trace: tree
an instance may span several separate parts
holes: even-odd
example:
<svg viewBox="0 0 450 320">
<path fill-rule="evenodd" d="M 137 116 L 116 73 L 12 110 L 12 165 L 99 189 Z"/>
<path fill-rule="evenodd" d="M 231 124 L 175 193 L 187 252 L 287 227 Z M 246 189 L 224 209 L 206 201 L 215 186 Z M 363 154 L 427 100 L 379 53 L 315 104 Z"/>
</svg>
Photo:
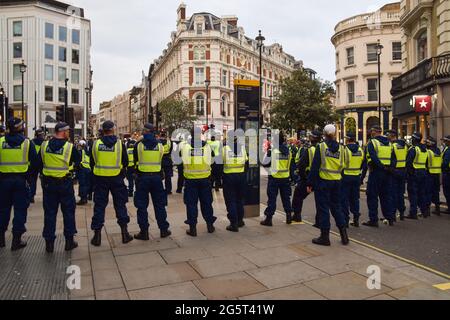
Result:
<svg viewBox="0 0 450 320">
<path fill-rule="evenodd" d="M 322 128 L 329 123 L 333 123 L 339 119 L 333 110 L 331 98 L 334 94 L 334 87 L 329 81 L 313 80 L 302 70 L 296 70 L 290 77 L 283 80 L 280 85 L 280 93 L 275 97 L 277 98 L 271 111 L 271 128 L 289 131 L 294 130 L 312 130 L 318 127 Z"/>
<path fill-rule="evenodd" d="M 192 128 L 194 123 L 198 119 L 195 115 L 193 103 L 189 102 L 188 98 L 177 96 L 178 97 L 168 98 L 159 103 L 159 107 L 158 110 L 161 114 L 162 125 L 171 133 L 177 129 L 188 129 Z"/>
</svg>

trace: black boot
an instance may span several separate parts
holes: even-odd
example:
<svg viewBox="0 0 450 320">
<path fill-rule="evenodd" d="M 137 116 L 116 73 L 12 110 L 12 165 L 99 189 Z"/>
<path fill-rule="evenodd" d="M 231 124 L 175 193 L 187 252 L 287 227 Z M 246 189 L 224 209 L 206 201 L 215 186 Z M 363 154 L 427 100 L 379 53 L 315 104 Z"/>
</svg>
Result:
<svg viewBox="0 0 450 320">
<path fill-rule="evenodd" d="M 35 203 L 35 198 L 34 197 L 30 199 L 30 203 L 33 204 Z"/>
<path fill-rule="evenodd" d="M 121 226 L 122 242 L 124 244 L 126 244 L 132 241 L 133 241 L 133 237 L 129 234 L 128 230 L 127 225 L 123 225 L 125 226 Z"/>
<path fill-rule="evenodd" d="M 353 223 L 352 221 L 351 226 L 356 227 L 354 228 L 358 228 L 360 227 L 359 218 L 354 218 Z"/>
<path fill-rule="evenodd" d="M 378 228 L 379 226 L 379 225 L 378 221 L 375 222 L 371 221 L 367 221 L 369 222 L 364 222 L 363 225 L 369 227 Z"/>
<path fill-rule="evenodd" d="M 66 238 L 65 247 L 65 251 L 71 251 L 78 247 L 78 243 L 75 241 L 73 236 L 71 237 Z"/>
<path fill-rule="evenodd" d="M 189 230 L 186 231 L 187 235 L 191 236 L 192 237 L 197 237 L 197 230 L 195 225 L 191 225 Z"/>
<path fill-rule="evenodd" d="M 139 234 L 134 235 L 134 239 L 142 241 L 149 241 L 150 239 L 148 230 L 141 230 L 139 233 Z"/>
<path fill-rule="evenodd" d="M 245 227 L 245 224 L 244 220 L 240 220 L 238 223 L 238 228 L 241 228 Z"/>
<path fill-rule="evenodd" d="M 88 203 L 87 199 L 82 199 L 75 205 L 79 206 L 83 206 L 87 204 Z"/>
<path fill-rule="evenodd" d="M 400 221 L 404 221 L 405 220 L 405 216 L 404 212 L 400 212 Z"/>
<path fill-rule="evenodd" d="M 227 228 L 226 226 L 226 230 L 232 232 L 239 232 L 239 228 L 238 225 L 232 224 L 230 224 Z"/>
<path fill-rule="evenodd" d="M 440 205 L 436 205 L 435 208 L 436 209 L 432 212 L 434 215 L 441 216 L 441 214 Z"/>
<path fill-rule="evenodd" d="M 418 220 L 418 216 L 416 215 L 410 215 L 412 214 L 408 215 L 404 218 L 411 220 Z"/>
<path fill-rule="evenodd" d="M 271 227 L 273 226 L 272 219 L 271 217 L 266 216 L 265 220 L 260 223 L 263 226 Z"/>
<path fill-rule="evenodd" d="M 345 227 L 341 227 L 340 229 L 339 227 L 340 237 L 341 235 L 341 240 L 343 245 L 348 245 L 349 243 L 349 239 L 347 231 L 347 228 Z"/>
<path fill-rule="evenodd" d="M 160 233 L 160 237 L 163 239 L 168 237 L 172 235 L 171 231 L 169 230 L 162 230 Z"/>
<path fill-rule="evenodd" d="M 4 232 L 0 232 L 0 248 L 4 248 L 6 245 L 5 234 Z"/>
<path fill-rule="evenodd" d="M 21 240 L 22 235 L 20 234 L 13 234 L 13 238 L 12 242 L 11 251 L 16 251 L 25 248 L 27 245 L 27 243 Z"/>
<path fill-rule="evenodd" d="M 49 253 L 53 253 L 54 251 L 54 240 L 46 240 L 46 252 Z"/>
<path fill-rule="evenodd" d="M 321 236 L 318 238 L 312 240 L 312 243 L 317 245 L 324 246 L 331 246 L 329 235 L 330 231 L 327 229 L 321 229 Z"/>
<path fill-rule="evenodd" d="M 93 232 L 95 232 L 94 236 L 91 241 L 91 243 L 93 246 L 100 247 L 101 245 L 101 230 L 96 230 Z"/>
<path fill-rule="evenodd" d="M 423 214 L 423 217 L 426 219 L 430 217 L 431 217 L 431 209 L 429 208 L 427 208 Z"/>
<path fill-rule="evenodd" d="M 287 225 L 291 225 L 292 223 L 292 213 L 286 213 L 286 223 Z"/>
<path fill-rule="evenodd" d="M 215 228 L 213 224 L 207 224 L 207 228 L 208 232 L 209 233 L 211 234 L 215 232 Z"/>
<path fill-rule="evenodd" d="M 89 194 L 87 200 L 90 201 L 92 201 L 93 198 L 91 193 L 90 196 Z"/>
<path fill-rule="evenodd" d="M 301 213 L 295 213 L 293 217 L 293 221 L 297 223 L 301 223 L 302 222 L 302 218 Z"/>
</svg>

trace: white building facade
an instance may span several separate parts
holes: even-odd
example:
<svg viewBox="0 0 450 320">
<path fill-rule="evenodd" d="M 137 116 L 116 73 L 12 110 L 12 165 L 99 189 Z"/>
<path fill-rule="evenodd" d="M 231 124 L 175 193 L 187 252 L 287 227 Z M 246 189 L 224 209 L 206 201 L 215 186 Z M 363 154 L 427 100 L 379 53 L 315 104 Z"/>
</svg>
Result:
<svg viewBox="0 0 450 320">
<path fill-rule="evenodd" d="M 33 129 L 45 125 L 51 132 L 56 123 L 56 106 L 64 104 L 65 90 L 65 79 L 68 79 L 68 106 L 74 108 L 76 133 L 85 136 L 87 132 L 86 120 L 90 118 L 91 106 L 92 75 L 90 59 L 91 37 L 91 23 L 84 16 L 84 10 L 58 1 L 48 0 L 39 0 L 35 1 L 0 1 L 0 81 L 4 88 L 9 101 L 9 105 L 15 117 L 22 117 L 22 76 L 19 65 L 23 62 L 27 67 L 24 77 L 24 95 L 25 113 L 24 118 L 27 124 L 27 132 L 29 136 L 33 135 Z"/>
</svg>

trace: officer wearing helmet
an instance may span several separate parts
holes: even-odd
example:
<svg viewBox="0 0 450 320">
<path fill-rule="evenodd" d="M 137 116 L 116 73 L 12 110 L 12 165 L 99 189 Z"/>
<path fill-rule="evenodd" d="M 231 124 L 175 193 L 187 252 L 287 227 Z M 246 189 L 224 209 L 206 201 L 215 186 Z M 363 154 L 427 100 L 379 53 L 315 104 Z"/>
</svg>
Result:
<svg viewBox="0 0 450 320">
<path fill-rule="evenodd" d="M 448 206 L 450 206 L 450 135 L 443 138 L 442 141 L 443 141 L 445 146 L 444 149 L 442 156 L 443 161 L 442 164 L 442 176 L 443 192 L 446 199 L 447 205 Z M 450 210 L 445 210 L 447 211 L 441 211 L 441 213 L 446 214 L 450 214 Z"/>
<path fill-rule="evenodd" d="M 426 145 L 428 150 L 427 177 L 427 210 L 431 212 L 431 204 L 434 204 L 435 208 L 434 214 L 440 216 L 440 194 L 442 167 L 442 155 L 440 149 L 438 148 L 436 139 L 432 137 L 428 137 L 426 141 Z"/>
<path fill-rule="evenodd" d="M 35 203 L 35 199 L 34 198 L 36 194 L 37 182 L 39 174 L 39 172 L 30 172 L 29 180 L 30 190 L 30 201 L 31 203 Z M 35 146 L 36 152 L 38 155 L 40 152 L 40 150 L 43 143 L 45 139 L 45 134 L 43 130 L 38 128 L 35 132 L 35 138 L 32 140 Z"/>
</svg>

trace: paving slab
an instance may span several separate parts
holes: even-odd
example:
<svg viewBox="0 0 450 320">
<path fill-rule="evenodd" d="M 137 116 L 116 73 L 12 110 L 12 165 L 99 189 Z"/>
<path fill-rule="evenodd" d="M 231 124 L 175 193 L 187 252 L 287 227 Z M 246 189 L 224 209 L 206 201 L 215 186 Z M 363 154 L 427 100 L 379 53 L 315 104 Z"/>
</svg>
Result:
<svg viewBox="0 0 450 320">
<path fill-rule="evenodd" d="M 192 282 L 186 282 L 184 283 L 179 283 L 175 284 L 143 289 L 130 291 L 128 293 L 131 300 L 206 300 L 206 298 L 198 289 Z"/>
<path fill-rule="evenodd" d="M 93 280 L 91 275 L 82 275 L 81 278 L 81 286 L 80 290 L 71 290 L 69 294 L 69 295 L 71 299 L 75 299 L 89 297 L 94 296 L 94 291 Z"/>
<path fill-rule="evenodd" d="M 190 262 L 191 266 L 203 277 L 212 277 L 220 275 L 229 274 L 252 269 L 257 267 L 252 263 L 243 257 L 239 255 L 228 255 L 230 256 L 216 257 L 206 259 L 198 260 Z"/>
<path fill-rule="evenodd" d="M 128 294 L 124 288 L 117 288 L 119 289 L 114 289 L 101 291 L 97 291 L 96 294 L 96 299 L 98 300 L 102 300 L 106 301 L 107 300 L 120 301 L 129 300 Z"/>
<path fill-rule="evenodd" d="M 317 293 L 311 289 L 303 285 L 294 285 L 288 287 L 267 291 L 257 294 L 247 296 L 239 298 L 242 300 L 326 300 L 326 298 Z"/>
<path fill-rule="evenodd" d="M 113 269 L 117 269 L 117 265 L 114 257 L 112 251 L 105 251 L 101 252 L 91 253 L 91 260 L 92 270 L 95 272 L 105 270 Z"/>
<path fill-rule="evenodd" d="M 114 256 L 123 256 L 135 254 L 140 253 L 144 253 L 161 250 L 174 248 L 178 248 L 177 244 L 174 240 L 170 239 L 164 239 L 162 240 L 152 240 L 144 242 L 140 241 L 135 241 L 131 242 L 128 246 L 123 246 L 117 247 L 112 249 Z"/>
<path fill-rule="evenodd" d="M 186 248 L 178 248 L 163 250 L 158 251 L 162 257 L 167 264 L 171 264 L 175 263 L 184 262 L 202 259 L 206 258 L 211 257 L 209 253 L 204 249 L 202 248 L 191 247 Z"/>
<path fill-rule="evenodd" d="M 98 271 L 93 271 L 94 287 L 96 292 L 99 291 L 122 288 L 124 285 L 121 276 L 116 266 L 116 269 L 110 269 Z"/>
<path fill-rule="evenodd" d="M 409 265 L 411 266 L 397 268 L 399 271 L 405 274 L 428 284 L 435 285 L 437 284 L 449 282 L 449 280 L 419 268 L 415 266 Z"/>
<path fill-rule="evenodd" d="M 251 262 L 259 267 L 264 267 L 284 263 L 298 260 L 302 258 L 296 251 L 292 250 L 288 247 L 275 247 L 277 248 L 272 248 L 257 250 L 250 251 L 245 253 L 241 253 L 241 255 Z"/>
<path fill-rule="evenodd" d="M 142 269 L 146 269 L 150 267 L 162 265 L 166 264 L 158 252 L 152 251 L 152 252 L 133 254 L 134 255 L 118 256 L 115 258 L 120 272 L 122 272 Z"/>
<path fill-rule="evenodd" d="M 437 289 L 429 285 L 425 284 L 416 284 L 411 286 L 401 288 L 393 291 L 389 293 L 389 295 L 399 300 L 450 300 L 450 292 Z"/>
<path fill-rule="evenodd" d="M 392 289 L 396 289 L 408 286 L 419 283 L 420 281 L 399 271 L 396 269 L 380 265 L 379 265 L 381 272 L 381 284 L 388 287 Z M 364 267 L 360 268 L 356 268 L 354 271 L 359 274 L 366 277 L 368 276 L 367 272 L 367 268 Z"/>
</svg>

